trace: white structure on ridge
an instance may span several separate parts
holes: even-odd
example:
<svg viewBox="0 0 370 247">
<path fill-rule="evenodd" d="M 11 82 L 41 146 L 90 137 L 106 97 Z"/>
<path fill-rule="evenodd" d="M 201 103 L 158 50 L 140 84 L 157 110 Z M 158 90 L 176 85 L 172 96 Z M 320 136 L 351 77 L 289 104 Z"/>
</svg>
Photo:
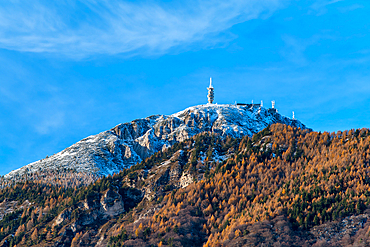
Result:
<svg viewBox="0 0 370 247">
<path fill-rule="evenodd" d="M 207 94 L 208 99 L 208 103 L 211 104 L 213 103 L 214 99 L 214 89 L 212 85 L 212 78 L 210 78 L 210 84 L 208 88 L 207 87 L 208 91 L 208 96 Z"/>
<path fill-rule="evenodd" d="M 293 116 L 292 119 L 295 119 L 295 114 L 293 110 L 292 114 L 293 112 Z"/>
<path fill-rule="evenodd" d="M 259 106 L 263 107 L 263 101 L 261 99 L 261 105 Z"/>
<path fill-rule="evenodd" d="M 271 101 L 272 105 L 272 109 L 276 108 L 275 107 L 275 101 Z"/>
</svg>

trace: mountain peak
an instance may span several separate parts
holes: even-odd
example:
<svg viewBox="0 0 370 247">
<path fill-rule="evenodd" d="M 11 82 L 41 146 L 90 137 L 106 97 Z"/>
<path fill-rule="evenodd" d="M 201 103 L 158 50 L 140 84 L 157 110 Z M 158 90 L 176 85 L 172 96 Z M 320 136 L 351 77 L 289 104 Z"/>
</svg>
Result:
<svg viewBox="0 0 370 247">
<path fill-rule="evenodd" d="M 241 137 L 246 135 L 250 136 L 275 123 L 281 123 L 295 127 L 306 128 L 300 121 L 282 116 L 273 108 L 267 109 L 258 104 L 209 104 L 193 106 L 171 115 L 156 115 L 141 119 L 137 119 L 127 123 L 120 124 L 111 129 L 98 134 L 90 136 L 76 143 L 57 154 L 35 162 L 13 171 L 3 177 L 7 180 L 19 179 L 38 173 L 61 171 L 69 171 L 96 176 L 106 175 L 116 173 L 141 161 L 158 151 L 189 138 L 197 134 L 208 131 L 223 136 Z"/>
</svg>

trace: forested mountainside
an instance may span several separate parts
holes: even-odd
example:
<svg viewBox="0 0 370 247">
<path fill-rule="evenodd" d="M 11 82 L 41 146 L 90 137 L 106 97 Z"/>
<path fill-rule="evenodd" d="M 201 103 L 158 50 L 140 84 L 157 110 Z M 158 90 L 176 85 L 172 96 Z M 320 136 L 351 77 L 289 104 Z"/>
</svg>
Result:
<svg viewBox="0 0 370 247">
<path fill-rule="evenodd" d="M 234 138 L 208 132 L 203 133 L 158 152 L 139 163 L 119 173 L 98 179 L 95 183 L 75 189 L 32 181 L 23 182 L 4 188 L 0 191 L 0 207 L 9 209 L 0 222 L 0 246 L 234 246 L 370 246 L 369 227 L 370 179 L 369 172 L 370 148 L 370 133 L 368 129 L 355 130 L 333 133 L 322 133 L 275 123 L 251 137 Z"/>
<path fill-rule="evenodd" d="M 281 115 L 274 109 L 267 109 L 255 104 L 243 105 L 228 105 L 208 104 L 190 107 L 173 115 L 157 115 L 118 125 L 110 130 L 86 138 L 58 153 L 30 164 L 11 172 L 0 179 L 0 187 L 10 185 L 16 182 L 34 180 L 65 187 L 88 185 L 102 175 L 111 175 L 142 161 L 156 152 L 203 132 L 208 131 L 223 136 L 229 136 L 239 138 L 246 135 L 251 136 L 271 124 L 280 123 L 302 128 L 307 128 L 297 120 L 288 118 Z"/>
</svg>

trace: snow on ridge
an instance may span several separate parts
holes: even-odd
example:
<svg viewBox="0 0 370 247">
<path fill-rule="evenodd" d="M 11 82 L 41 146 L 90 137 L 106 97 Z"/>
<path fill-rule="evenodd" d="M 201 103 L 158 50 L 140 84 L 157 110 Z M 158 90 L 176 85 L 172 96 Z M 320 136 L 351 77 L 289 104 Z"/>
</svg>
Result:
<svg viewBox="0 0 370 247">
<path fill-rule="evenodd" d="M 58 153 L 46 158 L 29 164 L 11 172 L 3 177 L 9 179 L 43 170 L 56 170 L 71 169 L 77 172 L 91 173 L 98 175 L 106 175 L 118 172 L 123 169 L 131 166 L 165 147 L 171 146 L 175 142 L 182 141 L 204 131 L 210 131 L 224 136 L 229 135 L 235 137 L 250 136 L 260 131 L 273 123 L 281 123 L 297 127 L 306 128 L 301 122 L 282 116 L 273 109 L 268 109 L 252 104 L 243 105 L 225 104 L 208 104 L 189 107 L 171 115 L 156 115 L 122 124 L 101 133 L 87 137 Z"/>
</svg>

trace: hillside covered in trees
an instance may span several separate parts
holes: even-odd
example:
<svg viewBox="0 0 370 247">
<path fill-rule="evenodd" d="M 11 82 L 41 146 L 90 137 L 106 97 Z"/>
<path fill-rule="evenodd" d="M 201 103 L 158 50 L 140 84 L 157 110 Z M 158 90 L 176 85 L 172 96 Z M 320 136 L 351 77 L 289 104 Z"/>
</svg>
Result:
<svg viewBox="0 0 370 247">
<path fill-rule="evenodd" d="M 57 186 L 34 180 L 6 186 L 0 192 L 0 208 L 12 204 L 14 209 L 12 213 L 4 213 L 0 225 L 0 246 L 234 246 L 349 246 L 370 246 L 369 231 L 370 177 L 369 173 L 370 151 L 370 133 L 368 129 L 353 130 L 334 133 L 322 133 L 274 123 L 251 138 L 223 138 L 214 134 L 202 133 L 155 154 L 132 167 L 112 176 L 103 177 L 90 185 L 77 187 Z"/>
</svg>

